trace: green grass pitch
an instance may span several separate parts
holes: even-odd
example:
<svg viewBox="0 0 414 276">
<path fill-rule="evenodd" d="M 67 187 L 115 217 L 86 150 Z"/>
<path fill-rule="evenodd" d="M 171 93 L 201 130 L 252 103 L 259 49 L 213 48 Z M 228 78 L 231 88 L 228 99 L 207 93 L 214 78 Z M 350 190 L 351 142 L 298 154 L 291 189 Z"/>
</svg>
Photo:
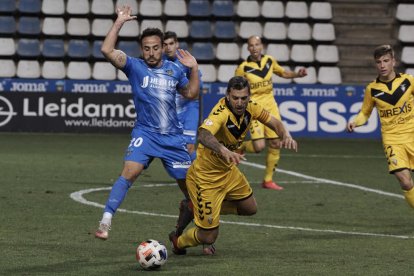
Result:
<svg viewBox="0 0 414 276">
<path fill-rule="evenodd" d="M 351 139 L 343 140 L 299 139 L 299 153 L 283 150 L 276 178 L 279 184 L 286 188 L 282 191 L 263 190 L 260 186 L 266 154 L 247 154 L 247 163 L 240 166 L 252 185 L 258 203 L 259 213 L 251 217 L 223 216 L 215 256 L 203 256 L 200 248 L 190 248 L 186 256 L 176 256 L 172 254 L 167 236 L 174 227 L 181 195 L 178 188 L 168 176 L 159 161 L 154 161 L 150 168 L 142 174 L 133 186 L 121 207 L 126 212 L 118 212 L 114 218 L 109 240 L 104 242 L 93 237 L 110 187 L 118 176 L 122 167 L 123 152 L 129 141 L 129 135 L 89 135 L 2 133 L 0 137 L 0 246 L 1 250 L 0 275 L 135 275 L 139 273 L 152 273 L 166 275 L 406 275 L 412 273 L 412 254 L 414 239 L 414 212 L 405 202 L 396 180 L 388 173 L 380 141 Z M 135 249 L 139 242 L 149 238 L 165 242 L 170 254 L 166 265 L 156 272 L 143 272 L 135 260 Z M 83 203 L 75 200 L 84 199 Z"/>
</svg>

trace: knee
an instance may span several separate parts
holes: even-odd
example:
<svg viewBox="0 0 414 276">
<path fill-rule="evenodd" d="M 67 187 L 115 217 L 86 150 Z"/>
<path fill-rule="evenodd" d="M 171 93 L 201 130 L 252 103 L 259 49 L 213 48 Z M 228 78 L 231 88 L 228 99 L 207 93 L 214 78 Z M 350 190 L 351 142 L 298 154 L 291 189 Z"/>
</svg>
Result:
<svg viewBox="0 0 414 276">
<path fill-rule="evenodd" d="M 395 174 L 396 177 L 399 182 L 401 188 L 406 191 L 410 190 L 414 187 L 412 177 L 411 179 L 411 174 Z"/>
<path fill-rule="evenodd" d="M 137 163 L 131 162 L 129 163 L 131 164 L 125 164 L 121 174 L 123 177 L 132 183 L 135 182 L 135 181 L 141 173 L 144 167 L 143 165 Z"/>
<path fill-rule="evenodd" d="M 244 206 L 244 208 L 237 208 L 237 213 L 238 211 L 239 216 L 252 216 L 256 214 L 257 212 L 257 205 L 255 204 L 251 204 L 247 206 Z"/>
<path fill-rule="evenodd" d="M 408 191 L 412 189 L 414 187 L 412 181 L 410 180 L 408 181 L 400 181 L 400 186 L 403 190 Z"/>
<path fill-rule="evenodd" d="M 216 241 L 218 234 L 218 228 L 217 228 L 210 230 L 201 229 L 199 228 L 198 230 L 197 237 L 200 242 L 204 244 L 212 244 Z"/>
<path fill-rule="evenodd" d="M 252 216 L 256 214 L 257 212 L 257 206 L 253 206 L 255 207 L 251 207 L 247 209 L 241 210 L 239 211 L 239 215 L 246 216 Z"/>
<path fill-rule="evenodd" d="M 254 147 L 255 153 L 259 153 L 264 150 L 265 146 L 266 145 L 255 145 Z"/>
</svg>

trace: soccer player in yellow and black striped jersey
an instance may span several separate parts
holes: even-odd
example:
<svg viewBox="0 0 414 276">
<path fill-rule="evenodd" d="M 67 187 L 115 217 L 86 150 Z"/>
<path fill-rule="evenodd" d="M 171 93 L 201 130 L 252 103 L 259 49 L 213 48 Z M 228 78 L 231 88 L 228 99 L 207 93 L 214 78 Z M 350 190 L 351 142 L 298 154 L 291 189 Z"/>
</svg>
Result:
<svg viewBox="0 0 414 276">
<path fill-rule="evenodd" d="M 250 100 L 250 87 L 248 81 L 242 77 L 236 76 L 229 80 L 226 96 L 220 100 L 212 110 L 208 117 L 200 127 L 198 135 L 200 144 L 197 150 L 197 156 L 187 174 L 186 181 L 189 194 L 194 207 L 194 222 L 196 226 L 187 230 L 179 237 L 175 231 L 171 232 L 169 237 L 173 246 L 173 253 L 182 255 L 186 253 L 185 248 L 205 244 L 213 244 L 218 236 L 220 214 L 253 215 L 257 212 L 257 207 L 253 192 L 246 178 L 237 166 L 244 157 L 236 151 L 241 144 L 253 120 L 257 120 L 274 130 L 279 136 L 281 140 L 281 146 L 290 149 L 297 151 L 297 143 L 292 138 L 281 122 L 273 116 L 260 105 Z"/>
<path fill-rule="evenodd" d="M 273 88 L 272 75 L 275 74 L 284 78 L 292 78 L 303 77 L 307 75 L 306 69 L 302 68 L 296 72 L 286 70 L 278 64 L 276 60 L 271 56 L 262 54 L 263 49 L 263 45 L 260 37 L 256 36 L 251 36 L 248 40 L 248 48 L 250 55 L 247 59 L 240 64 L 236 70 L 235 75 L 244 77 L 250 82 L 251 95 L 251 99 L 265 107 L 272 115 L 281 120 L 278 107 L 273 94 Z M 268 140 L 269 145 L 266 160 L 266 166 L 264 178 L 262 185 L 263 188 L 278 190 L 284 189 L 273 181 L 273 174 L 280 158 L 280 152 L 278 135 L 272 130 L 256 120 L 254 120 L 250 129 L 250 136 L 251 140 L 243 143 L 240 149 L 249 152 L 260 152 L 265 148 L 266 144 L 265 139 Z"/>
<path fill-rule="evenodd" d="M 396 73 L 394 68 L 396 62 L 394 56 L 394 51 L 390 45 L 381 45 L 374 50 L 374 57 L 378 73 L 378 77 L 372 82 L 367 85 L 361 110 L 352 122 L 348 123 L 347 129 L 350 133 L 357 127 L 366 123 L 374 107 L 376 107 L 380 118 L 382 139 L 384 150 L 388 163 L 388 169 L 390 173 L 395 175 L 404 193 L 405 198 L 408 204 L 414 208 L 414 188 L 411 172 L 414 168 L 414 78 L 412 75 Z"/>
</svg>

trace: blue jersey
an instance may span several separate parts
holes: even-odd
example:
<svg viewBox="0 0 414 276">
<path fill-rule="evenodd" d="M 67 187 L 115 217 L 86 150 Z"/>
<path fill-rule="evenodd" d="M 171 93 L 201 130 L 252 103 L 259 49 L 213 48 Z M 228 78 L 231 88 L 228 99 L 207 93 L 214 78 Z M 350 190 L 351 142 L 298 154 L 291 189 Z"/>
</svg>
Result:
<svg viewBox="0 0 414 276">
<path fill-rule="evenodd" d="M 176 97 L 176 101 L 177 113 L 180 114 L 186 111 L 190 107 L 198 109 L 199 107 L 199 100 L 197 99 L 188 99 L 183 96 L 179 93 L 177 93 Z M 168 60 L 173 62 L 178 65 L 185 74 L 187 78 L 189 78 L 191 73 L 191 69 L 180 62 L 177 57 L 176 57 L 172 59 L 166 56 L 164 56 L 164 60 Z M 200 92 L 202 89 L 201 72 L 199 71 Z M 198 116 L 197 114 L 197 118 L 198 120 Z M 182 120 L 181 123 L 183 123 Z"/>
<path fill-rule="evenodd" d="M 148 67 L 144 60 L 128 56 L 125 67 L 122 69 L 128 78 L 132 88 L 133 99 L 135 106 L 137 117 L 135 127 L 162 134 L 177 134 L 182 133 L 182 128 L 177 116 L 175 99 L 179 89 L 188 84 L 188 80 L 185 74 L 178 65 L 167 60 L 163 60 L 162 65 L 156 68 Z"/>
</svg>

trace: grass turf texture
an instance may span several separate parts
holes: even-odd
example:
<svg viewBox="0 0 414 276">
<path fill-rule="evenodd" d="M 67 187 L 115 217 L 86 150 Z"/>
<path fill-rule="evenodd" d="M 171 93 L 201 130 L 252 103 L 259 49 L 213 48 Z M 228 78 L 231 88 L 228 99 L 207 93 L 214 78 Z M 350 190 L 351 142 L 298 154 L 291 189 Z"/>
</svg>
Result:
<svg viewBox="0 0 414 276">
<path fill-rule="evenodd" d="M 330 184 L 277 172 L 277 180 L 286 190 L 274 191 L 259 188 L 264 170 L 245 165 L 239 166 L 251 182 L 259 207 L 257 215 L 250 217 L 224 216 L 216 246 L 217 256 L 201 256 L 201 247 L 189 249 L 186 256 L 173 256 L 167 237 L 177 221 L 174 217 L 153 216 L 119 212 L 114 218 L 109 240 L 104 242 L 92 237 L 102 213 L 102 208 L 85 205 L 71 199 L 70 194 L 79 190 L 111 187 L 122 167 L 123 152 L 129 142 L 129 135 L 89 135 L 2 133 L 0 137 L 0 207 L 2 211 L 0 231 L 0 275 L 132 275 L 143 272 L 135 260 L 135 249 L 139 242 L 149 238 L 164 241 L 169 251 L 169 261 L 157 273 L 167 275 L 382 275 L 401 275 L 411 273 L 413 239 L 404 239 L 393 236 L 368 236 L 357 233 L 413 236 L 413 212 L 403 199 Z M 395 194 L 401 194 L 396 179 L 388 174 L 380 142 L 371 140 L 329 140 L 299 139 L 299 154 L 283 150 L 279 168 L 315 177 L 362 186 Z M 159 186 L 150 184 L 173 183 L 158 161 L 154 161 L 149 170 L 145 171 L 131 189 L 121 208 L 129 210 L 176 216 L 181 195 L 176 185 Z M 83 195 L 88 201 L 105 204 L 109 189 Z M 248 163 L 264 164 L 265 154 L 247 154 Z M 331 233 L 326 230 L 344 231 Z"/>
</svg>

